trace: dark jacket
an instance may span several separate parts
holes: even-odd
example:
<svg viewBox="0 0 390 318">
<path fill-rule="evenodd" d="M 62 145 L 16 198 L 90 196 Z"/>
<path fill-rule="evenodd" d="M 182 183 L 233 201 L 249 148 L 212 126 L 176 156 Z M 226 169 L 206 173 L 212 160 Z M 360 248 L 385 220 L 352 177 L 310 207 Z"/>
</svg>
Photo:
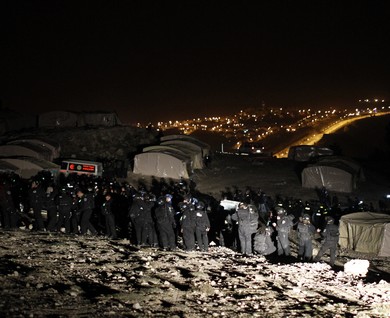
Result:
<svg viewBox="0 0 390 318">
<path fill-rule="evenodd" d="M 196 228 L 201 230 L 205 230 L 210 228 L 210 222 L 206 211 L 202 210 L 197 210 L 195 211 L 196 215 Z"/>
<path fill-rule="evenodd" d="M 337 244 L 339 239 L 339 226 L 335 224 L 327 224 L 323 232 L 322 231 L 322 235 L 324 238 L 324 242 L 333 243 Z"/>
<path fill-rule="evenodd" d="M 297 227 L 298 237 L 299 240 L 305 241 L 311 239 L 312 239 L 313 235 L 316 231 L 315 227 L 311 224 L 305 224 L 301 222 L 299 222 Z"/>
<path fill-rule="evenodd" d="M 182 229 L 184 227 L 196 227 L 196 214 L 194 205 L 190 204 L 189 204 L 184 208 L 182 210 L 182 215 L 180 220 Z"/>
<path fill-rule="evenodd" d="M 252 211 L 248 208 L 239 208 L 232 216 L 233 220 L 238 222 L 239 229 L 240 228 L 244 228 L 251 231 L 254 234 L 257 230 L 258 224 L 258 220 L 259 216 L 257 211 Z"/>
<path fill-rule="evenodd" d="M 154 215 L 157 225 L 166 224 L 171 224 L 175 227 L 175 223 L 174 214 L 175 212 L 171 204 L 165 203 L 164 204 L 158 205 L 154 211 Z"/>
</svg>

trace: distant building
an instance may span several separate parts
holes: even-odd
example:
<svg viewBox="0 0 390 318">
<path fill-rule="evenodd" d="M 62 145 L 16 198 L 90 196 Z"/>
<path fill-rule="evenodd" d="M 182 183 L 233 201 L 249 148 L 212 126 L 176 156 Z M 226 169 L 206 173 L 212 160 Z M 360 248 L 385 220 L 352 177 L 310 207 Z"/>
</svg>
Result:
<svg viewBox="0 0 390 318">
<path fill-rule="evenodd" d="M 38 122 L 39 128 L 54 128 L 77 127 L 83 127 L 87 126 L 98 127 L 113 127 L 121 124 L 120 120 L 115 112 L 106 112 L 102 111 L 90 112 L 79 112 L 57 111 L 52 111 L 40 114 Z"/>
</svg>

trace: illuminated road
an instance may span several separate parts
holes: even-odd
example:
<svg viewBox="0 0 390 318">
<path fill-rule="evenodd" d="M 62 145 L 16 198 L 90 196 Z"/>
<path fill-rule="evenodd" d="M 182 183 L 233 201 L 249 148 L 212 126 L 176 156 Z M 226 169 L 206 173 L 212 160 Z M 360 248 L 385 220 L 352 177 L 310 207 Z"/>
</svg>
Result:
<svg viewBox="0 0 390 318">
<path fill-rule="evenodd" d="M 339 120 L 322 130 L 322 132 L 320 133 L 307 136 L 291 144 L 287 147 L 280 151 L 274 154 L 275 157 L 280 158 L 287 158 L 288 154 L 289 148 L 296 145 L 313 145 L 320 141 L 324 134 L 329 134 L 333 133 L 341 128 L 346 126 L 350 124 L 355 121 L 370 117 L 372 115 L 364 115 L 362 116 L 356 116 L 356 117 Z M 375 116 L 389 115 L 390 112 L 384 112 L 375 114 Z"/>
</svg>

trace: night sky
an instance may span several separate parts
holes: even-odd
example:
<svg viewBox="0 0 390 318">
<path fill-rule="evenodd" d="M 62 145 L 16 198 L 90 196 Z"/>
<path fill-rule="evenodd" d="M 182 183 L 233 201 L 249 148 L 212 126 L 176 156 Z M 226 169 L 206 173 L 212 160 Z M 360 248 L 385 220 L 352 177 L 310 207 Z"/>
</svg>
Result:
<svg viewBox="0 0 390 318">
<path fill-rule="evenodd" d="M 116 111 L 123 122 L 129 123 L 233 114 L 243 108 L 259 106 L 263 102 L 270 107 L 354 106 L 359 98 L 377 98 L 389 100 L 390 74 L 390 14 L 388 1 L 255 1 L 176 1 L 116 1 L 4 0 L 0 2 L 1 34 L 1 83 L 0 98 L 4 107 L 21 112 L 36 113 L 53 110 Z"/>
</svg>

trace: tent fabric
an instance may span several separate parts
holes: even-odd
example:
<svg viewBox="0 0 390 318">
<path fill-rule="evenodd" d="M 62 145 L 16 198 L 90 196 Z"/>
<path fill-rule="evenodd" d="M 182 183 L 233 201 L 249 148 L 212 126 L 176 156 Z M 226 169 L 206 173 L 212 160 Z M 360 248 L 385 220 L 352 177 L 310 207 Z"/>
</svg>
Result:
<svg viewBox="0 0 390 318">
<path fill-rule="evenodd" d="M 181 140 L 171 140 L 167 141 L 161 142 L 161 145 L 166 145 L 180 150 L 190 155 L 192 159 L 193 163 L 194 169 L 202 169 L 204 166 L 204 164 L 202 152 L 202 148 L 198 146 L 187 141 Z"/>
<path fill-rule="evenodd" d="M 157 145 L 153 146 L 150 146 L 143 148 L 143 152 L 158 152 L 168 154 L 180 159 L 186 162 L 187 164 L 187 168 L 192 174 L 194 168 L 193 161 L 190 155 L 187 153 L 179 149 L 173 147 L 162 145 Z"/>
<path fill-rule="evenodd" d="M 198 139 L 191 136 L 185 135 L 167 135 L 169 136 L 164 136 L 160 138 L 160 140 L 161 142 L 173 140 L 181 140 L 185 141 L 190 142 L 200 147 L 201 147 L 203 157 L 209 156 L 211 147 L 207 143 L 203 142 Z"/>
<path fill-rule="evenodd" d="M 317 163 L 325 165 L 333 166 L 338 167 L 351 172 L 356 177 L 357 181 L 364 181 L 365 179 L 364 173 L 362 168 L 361 168 L 360 164 L 350 158 L 345 157 L 341 156 L 328 156 L 326 157 L 322 157 L 318 159 Z"/>
<path fill-rule="evenodd" d="M 46 149 L 42 148 L 37 145 L 30 144 L 26 143 L 22 143 L 18 144 L 11 144 L 1 145 L 0 148 L 0 157 L 24 156 L 25 156 L 46 160 L 51 161 L 53 160 L 53 156 L 51 152 Z"/>
<path fill-rule="evenodd" d="M 325 166 L 313 165 L 314 166 L 309 166 L 304 169 L 301 174 L 302 182 L 302 187 L 307 188 L 320 188 L 324 187 L 330 191 L 351 193 L 356 186 L 353 174 L 345 170 L 334 167 L 329 166 Z"/>
<path fill-rule="evenodd" d="M 300 162 L 304 162 L 323 156 L 329 156 L 333 155 L 333 150 L 332 150 L 328 148 L 308 145 L 297 145 L 289 148 L 288 157 L 288 159 Z"/>
<path fill-rule="evenodd" d="M 180 179 L 182 178 L 187 179 L 189 178 L 189 174 L 187 168 L 187 163 L 183 160 L 172 154 L 163 153 L 159 152 L 146 152 L 138 154 L 134 157 L 134 164 L 133 173 L 163 178 Z"/>
<path fill-rule="evenodd" d="M 39 147 L 44 148 L 51 152 L 51 157 L 54 159 L 59 158 L 61 149 L 60 144 L 55 141 L 48 139 L 45 137 L 24 137 L 23 139 L 19 139 L 6 143 L 9 144 L 20 144 L 22 145 L 27 143 L 28 144 L 38 145 Z"/>
<path fill-rule="evenodd" d="M 16 172 L 18 169 L 18 167 L 0 159 L 0 172 Z"/>
<path fill-rule="evenodd" d="M 339 243 L 341 247 L 363 253 L 372 253 L 379 256 L 390 256 L 390 215 L 377 213 L 365 212 L 360 212 L 356 213 L 353 213 L 342 216 L 340 220 L 340 232 Z"/>
<path fill-rule="evenodd" d="M 30 157 L 5 157 L 0 159 L 0 167 L 4 165 L 10 165 L 13 167 L 12 171 L 19 175 L 22 178 L 26 179 L 30 178 L 34 176 L 41 171 L 45 170 L 46 171 L 50 171 L 54 176 L 58 175 L 60 168 L 59 166 L 53 163 L 48 161 Z"/>
<path fill-rule="evenodd" d="M 310 165 L 304 169 L 301 174 L 302 186 L 306 188 L 318 188 L 325 187 L 329 190 L 339 192 L 345 192 L 350 193 L 355 189 L 359 181 L 364 181 L 364 174 L 362 169 L 359 164 L 348 158 L 338 156 L 320 157 L 315 164 Z"/>
</svg>

